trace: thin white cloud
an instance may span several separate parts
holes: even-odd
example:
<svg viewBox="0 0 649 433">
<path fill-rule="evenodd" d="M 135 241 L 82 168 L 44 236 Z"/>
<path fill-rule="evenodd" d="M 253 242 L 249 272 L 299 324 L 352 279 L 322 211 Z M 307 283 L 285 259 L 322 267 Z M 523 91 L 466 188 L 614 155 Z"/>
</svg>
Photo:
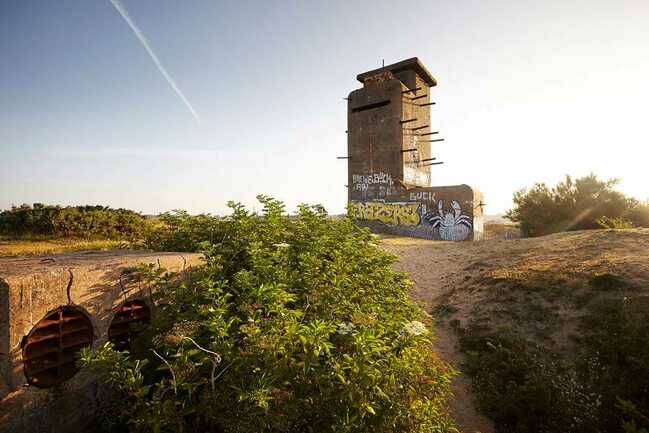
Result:
<svg viewBox="0 0 649 433">
<path fill-rule="evenodd" d="M 200 119 L 195 109 L 176 84 L 153 50 L 147 39 L 129 15 L 122 3 L 118 0 L 110 0 L 111 3 L 127 23 L 141 43 L 163 76 L 178 96 L 183 102 L 199 124 L 200 123 Z"/>
</svg>

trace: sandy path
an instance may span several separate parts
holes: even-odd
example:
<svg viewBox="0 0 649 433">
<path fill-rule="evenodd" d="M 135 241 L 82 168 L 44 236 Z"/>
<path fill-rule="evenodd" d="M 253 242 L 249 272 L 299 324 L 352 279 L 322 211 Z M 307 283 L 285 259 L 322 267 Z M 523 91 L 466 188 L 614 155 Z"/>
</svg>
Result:
<svg viewBox="0 0 649 433">
<path fill-rule="evenodd" d="M 467 249 L 465 243 L 461 249 L 457 244 L 445 243 L 437 243 L 433 245 L 392 245 L 385 243 L 381 246 L 387 251 L 397 254 L 401 259 L 394 265 L 397 270 L 408 273 L 414 284 L 413 289 L 414 297 L 427 303 L 430 311 L 438 302 L 439 297 L 443 295 L 453 288 L 455 280 L 468 273 L 464 270 L 468 264 L 473 262 L 472 255 Z M 453 396 L 449 402 L 451 414 L 457 423 L 462 433 L 494 433 L 494 428 L 492 422 L 484 416 L 479 414 L 475 406 L 471 392 L 470 378 L 461 372 L 463 357 L 457 346 L 457 339 L 453 332 L 445 323 L 437 325 L 435 330 L 436 336 L 435 349 L 438 354 L 460 372 L 459 376 L 455 378 L 452 386 Z"/>
</svg>

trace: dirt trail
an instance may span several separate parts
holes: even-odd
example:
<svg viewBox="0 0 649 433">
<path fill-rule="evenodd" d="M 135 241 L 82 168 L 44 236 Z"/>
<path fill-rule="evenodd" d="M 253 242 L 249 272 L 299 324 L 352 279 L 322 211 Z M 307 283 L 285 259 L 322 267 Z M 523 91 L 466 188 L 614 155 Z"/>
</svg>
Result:
<svg viewBox="0 0 649 433">
<path fill-rule="evenodd" d="M 470 262 L 472 254 L 453 243 L 440 242 L 426 245 L 415 240 L 410 244 L 406 241 L 401 241 L 396 245 L 388 240 L 383 242 L 382 246 L 385 250 L 397 254 L 401 259 L 394 265 L 397 270 L 408 273 L 414 284 L 413 289 L 413 294 L 416 298 L 425 302 L 430 306 L 429 311 L 437 304 L 438 298 L 447 293 L 453 286 L 453 281 L 465 274 L 465 269 Z M 440 323 L 435 327 L 436 339 L 434 344 L 436 352 L 461 373 L 454 380 L 452 388 L 454 394 L 449 403 L 451 414 L 457 423 L 462 433 L 494 433 L 494 427 L 492 422 L 477 411 L 471 391 L 471 381 L 462 371 L 463 356 L 457 346 L 457 339 L 451 329 L 444 323 Z M 468 244 L 462 244 L 466 248 Z"/>
</svg>

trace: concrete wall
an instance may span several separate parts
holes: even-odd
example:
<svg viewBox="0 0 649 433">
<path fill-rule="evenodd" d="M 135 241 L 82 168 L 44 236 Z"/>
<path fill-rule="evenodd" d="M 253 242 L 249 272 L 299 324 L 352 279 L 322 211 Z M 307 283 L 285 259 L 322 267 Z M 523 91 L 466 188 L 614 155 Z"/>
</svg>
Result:
<svg viewBox="0 0 649 433">
<path fill-rule="evenodd" d="M 349 206 L 349 211 L 359 224 L 369 228 L 375 232 L 379 232 L 430 239 L 457 241 L 482 239 L 483 230 L 481 196 L 467 185 L 420 188 L 402 191 L 399 198 L 388 200 L 382 200 L 350 201 Z"/>
<path fill-rule="evenodd" d="M 68 303 L 66 290 L 72 270 L 73 281 L 70 291 L 72 304 L 88 314 L 93 327 L 93 346 L 97 347 L 107 341 L 108 329 L 116 309 L 127 299 L 149 299 L 149 290 L 142 282 L 125 280 L 125 296 L 118 281 L 124 271 L 139 264 L 158 264 L 171 271 L 180 271 L 189 266 L 200 264 L 200 259 L 198 254 L 126 252 L 115 251 L 65 254 L 44 257 L 0 259 L 0 432 L 36 432 L 43 433 L 76 431 L 92 419 L 97 406 L 97 384 L 94 376 L 82 370 L 69 380 L 52 388 L 38 388 L 28 385 L 23 368 L 21 342 L 34 326 L 48 313 Z"/>
</svg>

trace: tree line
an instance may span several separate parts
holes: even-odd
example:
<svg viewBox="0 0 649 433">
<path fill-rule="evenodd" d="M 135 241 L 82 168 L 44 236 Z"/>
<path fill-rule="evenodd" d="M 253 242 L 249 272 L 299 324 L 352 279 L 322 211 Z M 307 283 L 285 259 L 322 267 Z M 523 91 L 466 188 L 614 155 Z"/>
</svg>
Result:
<svg viewBox="0 0 649 433">
<path fill-rule="evenodd" d="M 20 206 L 15 206 L 8 210 L 0 211 L 0 234 L 9 237 L 43 237 L 62 238 L 131 240 L 140 238 L 145 233 L 147 226 L 145 218 L 139 213 L 125 209 L 113 209 L 109 207 L 100 205 L 70 206 L 63 207 L 59 206 L 36 204 L 32 206 L 24 204 Z"/>
</svg>

